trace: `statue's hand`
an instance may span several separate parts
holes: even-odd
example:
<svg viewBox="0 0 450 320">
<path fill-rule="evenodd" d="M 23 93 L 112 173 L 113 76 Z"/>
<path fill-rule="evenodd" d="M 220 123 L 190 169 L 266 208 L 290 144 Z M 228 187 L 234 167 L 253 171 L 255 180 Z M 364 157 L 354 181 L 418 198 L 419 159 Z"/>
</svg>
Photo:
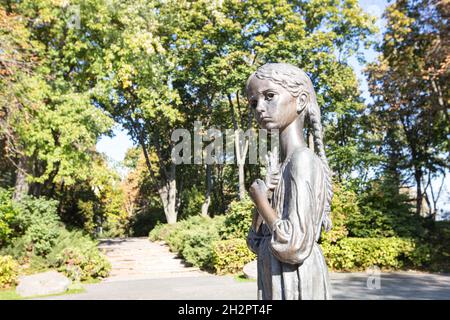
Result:
<svg viewBox="0 0 450 320">
<path fill-rule="evenodd" d="M 255 204 L 264 199 L 267 201 L 267 193 L 268 189 L 265 183 L 265 182 L 260 179 L 256 179 L 250 187 L 249 192 L 249 194 Z"/>
<path fill-rule="evenodd" d="M 266 177 L 265 178 L 265 182 L 268 189 L 268 191 L 273 191 L 276 187 L 277 186 L 280 179 L 281 174 L 280 173 L 280 167 L 278 159 L 278 151 L 276 147 L 275 147 L 273 152 L 268 151 L 268 155 L 266 155 L 267 171 Z"/>
</svg>

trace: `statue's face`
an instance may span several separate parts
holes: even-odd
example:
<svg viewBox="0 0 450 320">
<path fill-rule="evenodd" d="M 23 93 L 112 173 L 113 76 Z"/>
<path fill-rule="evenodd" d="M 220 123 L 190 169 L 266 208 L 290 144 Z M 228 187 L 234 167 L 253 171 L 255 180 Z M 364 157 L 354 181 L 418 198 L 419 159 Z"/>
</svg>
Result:
<svg viewBox="0 0 450 320">
<path fill-rule="evenodd" d="M 276 129 L 283 130 L 298 117 L 296 104 L 296 99 L 291 93 L 281 86 L 269 80 L 252 77 L 252 78 L 247 88 L 247 94 L 250 107 L 253 111 L 256 119 L 261 128 L 268 129 Z"/>
</svg>

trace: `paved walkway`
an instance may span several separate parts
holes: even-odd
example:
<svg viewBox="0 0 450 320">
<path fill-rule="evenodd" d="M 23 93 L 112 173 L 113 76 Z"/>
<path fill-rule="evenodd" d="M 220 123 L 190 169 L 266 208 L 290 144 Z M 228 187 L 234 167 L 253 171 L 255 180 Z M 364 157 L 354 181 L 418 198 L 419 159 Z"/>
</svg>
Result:
<svg viewBox="0 0 450 320">
<path fill-rule="evenodd" d="M 110 277 L 104 280 L 106 282 L 125 281 L 143 279 L 153 279 L 201 276 L 208 274 L 194 267 L 188 267 L 183 260 L 177 257 L 174 253 L 170 252 L 168 246 L 158 243 L 149 241 L 148 238 L 125 238 L 123 239 L 105 239 L 101 241 L 99 247 L 107 256 L 111 263 L 112 267 Z"/>
<path fill-rule="evenodd" d="M 234 276 L 217 276 L 202 272 L 196 268 L 186 267 L 182 260 L 168 250 L 168 247 L 160 243 L 153 243 L 144 238 L 131 238 L 127 239 L 109 239 L 102 241 L 100 247 L 105 251 L 112 264 L 111 277 L 100 283 L 85 285 L 86 293 L 44 298 L 52 300 L 96 300 L 103 299 L 132 300 L 170 299 L 177 300 L 212 300 L 216 299 L 233 300 L 255 300 L 257 290 L 255 281 L 238 281 Z M 379 284 L 375 281 L 371 281 L 367 273 L 330 273 L 334 299 L 350 300 L 355 299 L 443 299 L 450 300 L 450 275 L 431 274 L 411 272 L 397 272 L 393 273 L 382 273 L 379 278 Z M 368 282 L 370 287 L 379 287 L 372 289 L 368 289 Z"/>
</svg>

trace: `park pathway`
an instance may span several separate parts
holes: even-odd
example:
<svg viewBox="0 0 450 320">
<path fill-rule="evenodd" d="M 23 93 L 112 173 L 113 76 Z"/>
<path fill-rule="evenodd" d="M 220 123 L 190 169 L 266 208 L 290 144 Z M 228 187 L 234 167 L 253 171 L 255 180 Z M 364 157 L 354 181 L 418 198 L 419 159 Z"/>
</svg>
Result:
<svg viewBox="0 0 450 320">
<path fill-rule="evenodd" d="M 106 282 L 150 279 L 171 278 L 203 276 L 207 274 L 194 267 L 187 266 L 182 259 L 178 258 L 174 253 L 170 252 L 168 247 L 162 243 L 158 242 L 151 242 L 146 238 L 116 238 L 112 239 L 104 239 L 100 241 L 99 247 L 106 255 L 112 266 L 110 277 L 104 280 Z"/>
<path fill-rule="evenodd" d="M 256 300 L 257 286 L 256 281 L 241 281 L 230 275 L 220 276 L 209 274 L 188 266 L 163 244 L 156 242 L 151 242 L 146 238 L 127 238 L 125 239 L 105 239 L 100 242 L 100 247 L 106 254 L 112 265 L 111 276 L 99 283 L 84 284 L 84 293 L 38 298 L 48 300 L 97 300 L 102 299 L 123 300 L 130 299 L 143 300 L 150 299 L 201 300 L 205 299 L 242 300 Z M 381 300 L 414 299 L 439 299 L 450 300 L 450 274 L 431 274 L 416 272 L 402 272 L 382 273 L 378 275 L 378 281 L 372 282 L 373 274 L 361 273 L 330 273 L 331 284 L 334 299 L 352 300 L 356 299 Z M 378 284 L 374 288 L 371 284 Z"/>
</svg>

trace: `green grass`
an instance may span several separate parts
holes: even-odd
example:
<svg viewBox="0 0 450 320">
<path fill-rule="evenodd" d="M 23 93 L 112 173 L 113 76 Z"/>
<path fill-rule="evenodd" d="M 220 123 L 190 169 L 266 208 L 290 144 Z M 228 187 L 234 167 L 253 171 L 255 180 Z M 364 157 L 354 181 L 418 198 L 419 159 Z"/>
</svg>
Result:
<svg viewBox="0 0 450 320">
<path fill-rule="evenodd" d="M 99 283 L 103 280 L 101 279 L 95 278 L 97 279 L 91 279 L 85 280 L 80 283 L 84 284 L 94 284 Z"/>
<path fill-rule="evenodd" d="M 11 289 L 4 289 L 0 290 L 0 300 L 19 300 L 24 299 L 24 298 L 17 294 L 15 290 L 15 288 Z"/>
<path fill-rule="evenodd" d="M 0 300 L 24 300 L 29 299 L 46 297 L 57 296 L 72 294 L 77 294 L 85 292 L 85 289 L 82 287 L 75 286 L 72 288 L 69 287 L 69 289 L 62 293 L 46 295 L 42 295 L 27 297 L 23 297 L 16 293 L 16 288 L 12 288 L 4 290 L 0 290 Z"/>
<path fill-rule="evenodd" d="M 257 280 L 255 279 L 246 278 L 246 276 L 245 275 L 241 273 L 242 274 L 236 274 L 235 277 L 234 277 L 237 282 L 254 282 Z"/>
</svg>

